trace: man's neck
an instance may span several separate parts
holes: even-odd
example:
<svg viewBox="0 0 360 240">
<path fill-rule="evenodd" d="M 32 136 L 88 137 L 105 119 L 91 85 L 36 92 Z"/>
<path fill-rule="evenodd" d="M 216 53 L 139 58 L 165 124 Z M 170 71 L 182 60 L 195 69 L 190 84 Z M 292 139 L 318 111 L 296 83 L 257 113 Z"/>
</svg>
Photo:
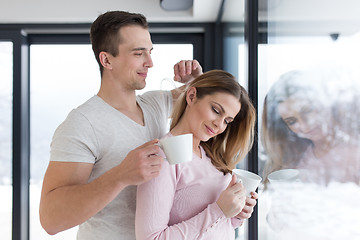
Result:
<svg viewBox="0 0 360 240">
<path fill-rule="evenodd" d="M 136 101 L 136 94 L 135 90 L 124 89 L 124 88 L 118 85 L 114 86 L 115 85 L 105 84 L 104 80 L 101 85 L 100 89 L 97 95 L 101 98 L 108 104 L 128 117 L 139 124 L 144 126 L 143 114 L 142 110 Z"/>
</svg>

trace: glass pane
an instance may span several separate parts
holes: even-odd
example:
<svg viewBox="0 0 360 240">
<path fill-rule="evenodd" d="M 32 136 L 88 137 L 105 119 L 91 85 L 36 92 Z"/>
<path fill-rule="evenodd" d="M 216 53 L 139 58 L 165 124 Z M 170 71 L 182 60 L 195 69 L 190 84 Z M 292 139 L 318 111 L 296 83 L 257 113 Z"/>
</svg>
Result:
<svg viewBox="0 0 360 240">
<path fill-rule="evenodd" d="M 10 240 L 12 237 L 12 165 L 12 107 L 13 66 L 13 46 L 12 42 L 0 42 L 0 77 L 1 81 L 0 96 L 0 116 L 1 114 L 0 123 L 0 162 L 1 166 L 0 171 L 0 193 L 1 197 L 0 212 L 0 225 L 1 239 Z"/>
<path fill-rule="evenodd" d="M 224 13 L 222 19 L 224 26 L 224 39 L 223 49 L 224 69 L 236 77 L 240 84 L 247 90 L 248 88 L 247 80 L 245 78 L 245 51 L 244 44 L 245 40 L 244 35 L 244 1 L 225 1 L 224 9 Z M 249 225 L 247 220 L 241 227 L 237 228 L 235 232 L 236 236 L 236 240 L 243 240 L 248 239 L 248 231 Z M 247 160 L 245 157 L 235 168 L 243 169 L 247 169 Z"/>
<path fill-rule="evenodd" d="M 43 177 L 45 173 L 49 160 L 50 145 L 53 134 L 58 125 L 64 120 L 70 111 L 78 106 L 97 93 L 100 85 L 100 73 L 90 45 L 32 45 L 30 49 L 31 53 L 30 60 L 31 74 L 30 78 L 31 84 L 31 135 L 30 184 L 30 236 L 32 240 L 43 239 L 47 239 L 48 234 L 44 231 L 40 224 L 39 217 L 39 204 Z M 51 237 L 51 239 L 76 239 L 77 227 L 63 232 Z M 71 53 L 76 53 L 76 57 L 70 57 Z"/>
<path fill-rule="evenodd" d="M 259 191 L 259 240 L 306 239 L 356 239 L 360 234 L 358 217 L 360 213 L 360 172 L 359 123 L 358 116 L 360 87 L 358 66 L 360 50 L 359 44 L 360 36 L 360 28 L 357 23 L 358 15 L 353 9 L 360 7 L 359 3 L 352 1 L 350 5 L 337 1 L 326 1 L 326 7 L 314 4 L 309 1 L 274 1 L 275 5 L 266 11 L 266 20 L 272 21 L 268 26 L 268 43 L 259 45 L 259 132 L 261 132 L 259 144 L 259 171 L 269 180 Z M 294 10 L 308 14 L 297 15 Z M 290 171 L 276 172 L 285 169 Z M 266 105 L 263 103 L 266 95 Z"/>
</svg>

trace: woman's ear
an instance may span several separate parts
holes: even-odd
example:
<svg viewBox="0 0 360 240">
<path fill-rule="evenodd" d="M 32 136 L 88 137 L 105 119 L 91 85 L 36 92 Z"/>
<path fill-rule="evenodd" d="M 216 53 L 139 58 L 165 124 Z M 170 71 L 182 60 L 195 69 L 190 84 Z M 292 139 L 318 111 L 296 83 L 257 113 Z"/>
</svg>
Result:
<svg viewBox="0 0 360 240">
<path fill-rule="evenodd" d="M 99 58 L 101 63 L 103 67 L 111 70 L 112 68 L 111 62 L 109 58 L 109 53 L 103 51 L 99 53 Z"/>
<path fill-rule="evenodd" d="M 192 105 L 195 102 L 196 98 L 196 94 L 197 92 L 195 87 L 191 87 L 191 88 L 187 90 L 186 95 L 186 100 L 188 105 Z"/>
</svg>

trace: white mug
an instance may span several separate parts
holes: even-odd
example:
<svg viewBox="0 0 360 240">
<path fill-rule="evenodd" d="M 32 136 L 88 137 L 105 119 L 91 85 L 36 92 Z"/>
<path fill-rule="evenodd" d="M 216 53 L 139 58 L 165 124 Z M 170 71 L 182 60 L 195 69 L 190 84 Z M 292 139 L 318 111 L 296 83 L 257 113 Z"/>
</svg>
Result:
<svg viewBox="0 0 360 240">
<path fill-rule="evenodd" d="M 182 135 L 172 136 L 165 138 L 159 140 L 159 144 L 160 146 L 163 150 L 165 154 L 166 158 L 170 164 L 177 164 L 185 162 L 188 162 L 192 160 L 193 148 L 193 135 L 191 134 L 184 134 Z"/>
<path fill-rule="evenodd" d="M 267 177 L 270 183 L 274 183 L 289 182 L 293 182 L 299 179 L 299 170 L 295 169 L 284 169 L 276 171 L 275 171 L 268 175 L 268 177 Z"/>
<path fill-rule="evenodd" d="M 237 176 L 237 180 L 238 182 L 241 181 L 244 186 L 246 190 L 246 195 L 249 196 L 251 192 L 255 192 L 255 191 L 259 185 L 262 179 L 259 175 L 256 174 L 246 170 L 240 169 L 233 169 L 232 172 L 233 176 L 234 174 Z"/>
</svg>

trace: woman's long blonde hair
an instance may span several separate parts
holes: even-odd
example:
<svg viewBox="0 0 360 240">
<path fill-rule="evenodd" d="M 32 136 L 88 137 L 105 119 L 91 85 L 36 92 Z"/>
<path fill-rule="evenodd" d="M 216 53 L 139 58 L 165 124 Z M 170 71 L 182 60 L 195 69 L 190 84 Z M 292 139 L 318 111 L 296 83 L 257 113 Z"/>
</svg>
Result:
<svg viewBox="0 0 360 240">
<path fill-rule="evenodd" d="M 174 128 L 180 120 L 187 106 L 186 97 L 187 90 L 195 86 L 196 90 L 196 97 L 200 99 L 207 95 L 211 95 L 220 92 L 231 94 L 238 99 L 241 105 L 241 109 L 234 119 L 227 127 L 224 132 L 204 142 L 199 143 L 204 149 L 206 153 L 211 159 L 213 165 L 220 171 L 224 173 L 229 173 L 247 154 L 250 150 L 252 146 L 254 138 L 254 129 L 256 118 L 256 111 L 246 91 L 236 80 L 232 74 L 222 70 L 211 70 L 198 77 L 188 85 L 186 91 L 180 95 L 179 99 L 175 105 L 172 116 L 172 121 L 170 126 L 170 130 Z"/>
</svg>

